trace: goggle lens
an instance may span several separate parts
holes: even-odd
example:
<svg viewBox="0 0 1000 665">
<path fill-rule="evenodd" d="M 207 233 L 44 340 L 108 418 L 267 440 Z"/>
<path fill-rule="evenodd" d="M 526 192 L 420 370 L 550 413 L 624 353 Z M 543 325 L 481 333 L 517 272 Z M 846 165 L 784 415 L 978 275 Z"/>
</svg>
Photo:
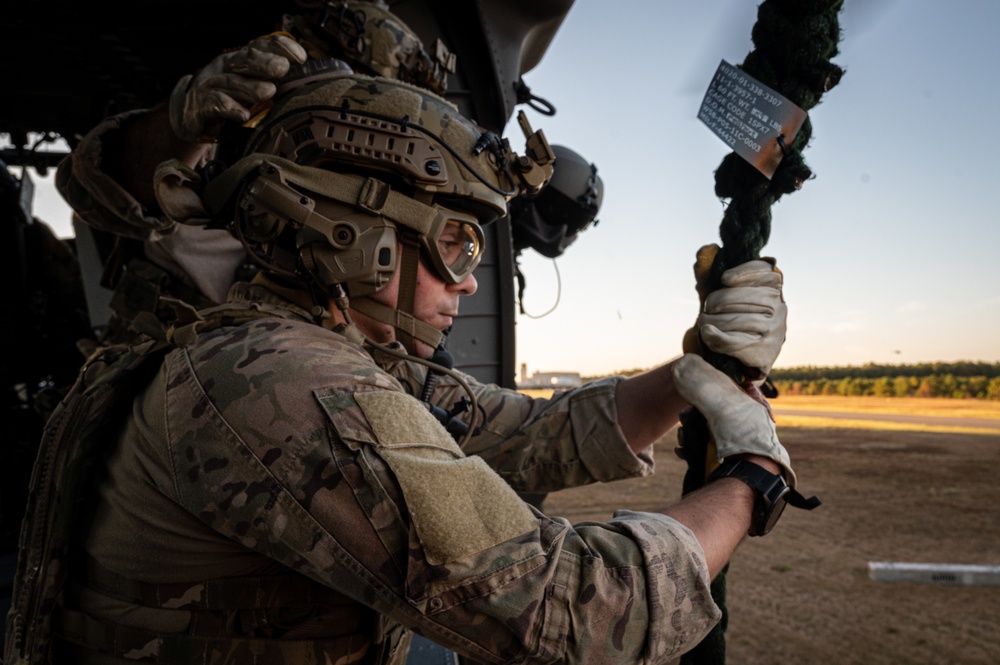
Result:
<svg viewBox="0 0 1000 665">
<path fill-rule="evenodd" d="M 446 282 L 456 284 L 464 282 L 480 263 L 484 249 L 484 234 L 476 216 L 437 205 L 438 215 L 434 225 L 437 231 L 423 237 L 423 243 L 431 264 L 440 277 Z"/>
<path fill-rule="evenodd" d="M 456 276 L 464 274 L 470 271 L 470 267 L 476 264 L 482 249 L 479 237 L 471 223 L 455 220 L 448 220 L 437 241 L 438 251 L 444 265 L 450 269 Z"/>
</svg>

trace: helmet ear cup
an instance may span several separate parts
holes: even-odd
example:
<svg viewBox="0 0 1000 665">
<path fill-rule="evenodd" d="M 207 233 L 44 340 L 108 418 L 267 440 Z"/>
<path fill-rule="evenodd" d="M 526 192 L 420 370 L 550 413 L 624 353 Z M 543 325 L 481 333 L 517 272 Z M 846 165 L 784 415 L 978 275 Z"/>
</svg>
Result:
<svg viewBox="0 0 1000 665">
<path fill-rule="evenodd" d="M 312 189 L 306 184 L 295 185 L 287 180 L 288 175 L 279 165 L 264 162 L 253 176 L 240 185 L 237 191 L 234 220 L 237 234 L 247 246 L 256 245 L 264 264 L 290 275 L 309 276 L 325 289 L 342 284 L 351 296 L 367 295 L 381 289 L 391 281 L 396 269 L 398 240 L 396 224 L 384 216 L 329 197 Z"/>
<path fill-rule="evenodd" d="M 309 228 L 300 229 L 295 236 L 301 263 L 322 288 L 329 290 L 333 285 L 343 285 L 350 297 L 359 297 L 373 293 L 385 287 L 392 279 L 396 269 L 398 241 L 395 225 L 378 216 L 366 215 L 368 223 L 356 224 L 351 221 L 339 221 L 328 234 Z"/>
</svg>

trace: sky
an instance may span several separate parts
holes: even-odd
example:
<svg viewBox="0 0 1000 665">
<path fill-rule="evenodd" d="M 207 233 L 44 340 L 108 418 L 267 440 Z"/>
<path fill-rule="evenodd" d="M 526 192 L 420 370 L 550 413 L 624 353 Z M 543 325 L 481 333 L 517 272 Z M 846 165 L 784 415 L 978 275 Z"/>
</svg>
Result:
<svg viewBox="0 0 1000 665">
<path fill-rule="evenodd" d="M 1000 3 L 989 0 L 846 0 L 840 17 L 844 35 L 834 62 L 847 70 L 843 80 L 810 111 L 814 136 L 803 154 L 816 177 L 774 205 L 771 237 L 762 254 L 775 257 L 784 275 L 789 312 L 787 339 L 775 367 L 918 363 L 940 361 L 1000 361 L 1000 219 L 994 194 L 1000 141 L 1000 42 L 993 33 L 1000 22 Z M 627 0 L 623 2 L 576 0 L 539 65 L 523 77 L 533 92 L 557 107 L 553 118 L 524 107 L 532 126 L 543 130 L 550 142 L 570 147 L 597 165 L 605 190 L 598 221 L 554 261 L 529 250 L 517 259 L 527 284 L 516 325 L 517 369 L 526 364 L 529 371 L 577 371 L 587 376 L 655 366 L 679 354 L 683 332 L 694 322 L 698 306 L 691 267 L 698 247 L 717 241 L 724 203 L 714 196 L 714 172 L 729 148 L 696 118 L 704 93 L 721 59 L 739 65 L 747 55 L 758 2 L 747 0 Z M 65 235 L 70 214 L 51 187 L 51 177 L 40 181 L 35 213 Z M 521 130 L 513 123 L 506 132 L 515 147 L 521 147 Z"/>
<path fill-rule="evenodd" d="M 775 257 L 785 277 L 789 333 L 775 367 L 913 363 L 964 360 L 1000 362 L 1000 216 L 996 198 L 1000 144 L 1000 43 L 994 32 L 1000 21 L 1000 4 L 992 0 L 847 0 L 840 15 L 844 35 L 834 62 L 847 70 L 844 78 L 810 113 L 814 136 L 802 155 L 817 177 L 773 206 L 772 233 L 762 254 Z M 597 165 L 606 189 L 598 224 L 584 232 L 555 262 L 532 252 L 520 258 L 527 285 L 523 305 L 528 313 L 543 314 L 558 301 L 558 307 L 542 319 L 517 319 L 518 358 L 533 371 L 577 370 L 586 375 L 657 365 L 679 352 L 683 333 L 698 312 L 691 267 L 698 247 L 717 240 L 724 207 L 714 194 L 714 172 L 729 149 L 696 118 L 706 88 L 721 59 L 739 65 L 751 49 L 750 35 L 759 2 L 633 0 L 623 3 L 577 0 L 538 67 L 524 76 L 532 91 L 557 106 L 552 119 L 528 110 L 532 124 L 543 129 L 550 142 L 569 146 Z"/>
</svg>

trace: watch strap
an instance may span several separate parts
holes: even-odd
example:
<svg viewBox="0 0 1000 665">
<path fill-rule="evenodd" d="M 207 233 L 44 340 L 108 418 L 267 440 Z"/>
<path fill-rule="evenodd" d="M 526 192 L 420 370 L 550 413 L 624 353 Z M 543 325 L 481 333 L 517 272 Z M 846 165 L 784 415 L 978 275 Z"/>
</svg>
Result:
<svg viewBox="0 0 1000 665">
<path fill-rule="evenodd" d="M 805 510 L 812 510 L 821 505 L 821 500 L 816 496 L 806 498 L 795 489 L 790 489 L 786 497 L 788 504 L 794 507 Z"/>
<path fill-rule="evenodd" d="M 744 459 L 732 459 L 724 462 L 712 473 L 708 480 L 710 482 L 722 477 L 735 477 L 743 479 L 745 475 L 735 475 L 730 472 L 738 465 L 743 468 L 754 467 L 760 470 L 762 477 L 767 478 L 776 475 L 771 473 L 759 465 Z M 807 498 L 794 488 L 790 488 L 785 498 L 787 502 L 794 507 L 806 510 L 812 510 L 822 504 L 821 500 L 816 496 Z M 759 492 L 760 488 L 751 484 L 754 489 Z"/>
<path fill-rule="evenodd" d="M 822 504 L 817 496 L 806 498 L 794 488 L 789 487 L 781 475 L 772 473 L 763 467 L 748 460 L 740 459 L 727 459 L 709 476 L 709 482 L 725 477 L 737 478 L 752 488 L 755 493 L 755 506 L 750 535 L 763 535 L 769 532 L 774 523 L 778 518 L 786 504 L 804 510 L 812 510 Z"/>
</svg>

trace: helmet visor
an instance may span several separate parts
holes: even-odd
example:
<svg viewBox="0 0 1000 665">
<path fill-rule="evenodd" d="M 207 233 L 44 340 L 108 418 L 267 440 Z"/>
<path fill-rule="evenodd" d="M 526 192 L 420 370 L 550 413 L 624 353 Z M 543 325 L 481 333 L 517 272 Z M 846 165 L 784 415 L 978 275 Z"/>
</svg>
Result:
<svg viewBox="0 0 1000 665">
<path fill-rule="evenodd" d="M 457 284 L 467 279 L 479 264 L 484 247 L 484 235 L 477 218 L 472 215 L 434 205 L 438 212 L 431 235 L 424 237 L 424 245 L 431 263 L 440 278 L 447 283 Z"/>
</svg>

